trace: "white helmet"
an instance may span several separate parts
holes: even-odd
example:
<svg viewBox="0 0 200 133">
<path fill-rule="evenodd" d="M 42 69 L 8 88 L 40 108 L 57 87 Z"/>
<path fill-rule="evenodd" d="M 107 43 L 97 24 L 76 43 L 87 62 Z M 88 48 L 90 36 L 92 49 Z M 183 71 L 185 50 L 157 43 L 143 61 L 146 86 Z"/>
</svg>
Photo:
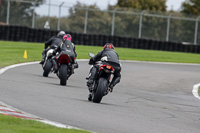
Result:
<svg viewBox="0 0 200 133">
<path fill-rule="evenodd" d="M 63 37 L 66 33 L 64 31 L 60 31 L 57 35 L 59 37 Z"/>
</svg>

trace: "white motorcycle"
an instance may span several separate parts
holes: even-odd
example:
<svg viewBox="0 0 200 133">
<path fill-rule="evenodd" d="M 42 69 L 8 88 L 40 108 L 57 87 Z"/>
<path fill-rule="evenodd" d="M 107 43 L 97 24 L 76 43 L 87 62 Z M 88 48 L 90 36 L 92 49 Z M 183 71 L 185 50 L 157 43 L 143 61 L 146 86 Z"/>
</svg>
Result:
<svg viewBox="0 0 200 133">
<path fill-rule="evenodd" d="M 53 65 L 52 61 L 53 53 L 54 49 L 50 49 L 49 51 L 48 49 L 46 56 L 44 64 L 42 66 L 44 71 L 43 74 L 44 77 L 48 77 L 49 73 L 53 71 Z"/>
</svg>

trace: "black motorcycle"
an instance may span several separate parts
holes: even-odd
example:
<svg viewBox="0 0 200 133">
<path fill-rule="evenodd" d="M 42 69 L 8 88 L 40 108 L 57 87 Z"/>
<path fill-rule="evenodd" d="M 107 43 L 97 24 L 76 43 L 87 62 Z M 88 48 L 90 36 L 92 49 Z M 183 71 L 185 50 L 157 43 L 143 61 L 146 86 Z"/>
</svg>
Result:
<svg viewBox="0 0 200 133">
<path fill-rule="evenodd" d="M 88 99 L 90 101 L 92 101 L 96 103 L 100 103 L 103 97 L 103 96 L 107 95 L 109 91 L 108 87 L 111 81 L 112 81 L 112 77 L 113 77 L 112 75 L 114 72 L 115 71 L 113 67 L 112 66 L 107 64 L 103 61 L 100 61 L 96 62 L 99 66 L 99 70 L 94 82 L 93 83 L 92 85 L 87 88 L 89 89 L 91 93 L 89 94 Z M 94 57 L 94 54 L 90 53 L 89 54 L 90 57 Z M 89 78 L 90 77 L 86 78 L 88 80 Z M 90 73 L 89 74 L 90 76 Z"/>
<path fill-rule="evenodd" d="M 74 59 L 73 59 L 74 57 L 72 56 L 74 56 L 71 51 L 65 50 L 66 51 L 61 51 L 59 55 L 60 56 L 55 57 L 57 58 L 58 67 L 58 71 L 56 73 L 60 80 L 60 85 L 66 85 L 67 83 L 68 78 L 73 74 L 73 70 L 74 70 L 72 63 Z"/>
</svg>

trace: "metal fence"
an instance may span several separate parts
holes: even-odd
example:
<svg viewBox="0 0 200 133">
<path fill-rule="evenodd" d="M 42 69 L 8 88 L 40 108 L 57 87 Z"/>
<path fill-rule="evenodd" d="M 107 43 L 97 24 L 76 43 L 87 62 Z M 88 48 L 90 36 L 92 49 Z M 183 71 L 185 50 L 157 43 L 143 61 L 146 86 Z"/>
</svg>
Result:
<svg viewBox="0 0 200 133">
<path fill-rule="evenodd" d="M 18 21 L 15 21 L 14 17 L 18 17 L 20 16 L 10 11 L 15 7 L 10 6 L 12 2 L 23 2 L 23 4 L 27 4 L 31 1 L 11 0 L 7 0 L 7 12 L 6 12 L 0 16 L 0 22 L 4 22 L 8 24 L 15 25 L 21 25 L 30 27 L 35 28 L 48 28 L 55 30 L 63 30 L 72 32 L 92 34 L 99 34 L 128 37 L 139 38 L 144 38 L 165 41 L 178 42 L 182 42 L 188 44 L 200 44 L 200 30 L 199 26 L 200 16 L 187 16 L 179 13 L 159 12 L 132 10 L 134 9 L 112 9 L 104 11 L 97 9 L 86 8 L 78 7 L 74 7 L 66 6 L 65 3 L 59 3 L 56 5 L 48 3 L 41 6 L 43 7 L 36 7 L 34 6 L 31 8 L 29 21 L 27 21 L 22 18 Z M 36 4 L 37 0 L 30 2 L 34 5 Z M 42 15 L 41 16 L 41 11 L 47 13 Z M 44 8 L 44 10 L 41 9 Z M 39 12 L 36 11 L 39 10 Z"/>
</svg>

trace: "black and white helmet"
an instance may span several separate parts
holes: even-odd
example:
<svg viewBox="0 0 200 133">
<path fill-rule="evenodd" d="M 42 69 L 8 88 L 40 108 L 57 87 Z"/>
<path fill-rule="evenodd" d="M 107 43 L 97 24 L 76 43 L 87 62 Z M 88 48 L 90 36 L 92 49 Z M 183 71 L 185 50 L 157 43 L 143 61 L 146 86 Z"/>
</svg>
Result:
<svg viewBox="0 0 200 133">
<path fill-rule="evenodd" d="M 66 33 L 64 31 L 60 31 L 57 35 L 59 37 L 63 37 Z"/>
</svg>

